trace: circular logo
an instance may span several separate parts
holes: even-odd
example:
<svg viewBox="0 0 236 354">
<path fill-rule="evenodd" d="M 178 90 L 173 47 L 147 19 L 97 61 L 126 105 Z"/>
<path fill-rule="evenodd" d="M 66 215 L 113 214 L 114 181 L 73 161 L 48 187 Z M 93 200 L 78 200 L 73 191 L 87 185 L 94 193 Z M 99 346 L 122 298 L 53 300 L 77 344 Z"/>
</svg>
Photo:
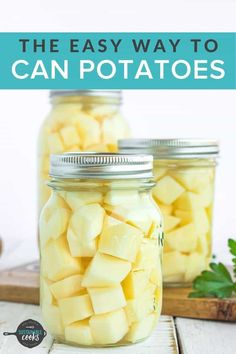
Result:
<svg viewBox="0 0 236 354">
<path fill-rule="evenodd" d="M 47 333 L 39 322 L 36 321 L 31 319 L 28 319 L 20 324 L 17 328 L 16 332 L 5 332 L 2 334 L 6 336 L 9 335 L 15 335 L 20 344 L 28 348 L 32 348 L 38 346 L 42 341 L 47 334 Z"/>
</svg>

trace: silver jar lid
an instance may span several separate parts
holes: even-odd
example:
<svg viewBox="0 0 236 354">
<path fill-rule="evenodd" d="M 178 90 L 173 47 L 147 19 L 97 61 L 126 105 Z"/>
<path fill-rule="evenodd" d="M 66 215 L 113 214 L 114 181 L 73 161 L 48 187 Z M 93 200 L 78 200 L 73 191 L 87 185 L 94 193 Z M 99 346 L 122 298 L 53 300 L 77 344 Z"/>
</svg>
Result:
<svg viewBox="0 0 236 354">
<path fill-rule="evenodd" d="M 122 91 L 120 90 L 71 90 L 67 89 L 69 90 L 51 90 L 50 93 L 50 98 L 58 97 L 63 96 L 79 96 L 100 97 L 105 97 L 114 99 L 121 100 L 122 96 Z"/>
<path fill-rule="evenodd" d="M 219 144 L 216 140 L 206 139 L 124 139 L 118 141 L 119 150 L 121 153 L 144 154 L 152 154 L 155 159 L 179 159 L 202 158 L 216 158 L 219 154 Z"/>
<path fill-rule="evenodd" d="M 51 155 L 50 162 L 50 176 L 54 178 L 73 179 L 81 179 L 85 178 L 96 179 L 135 179 L 143 178 L 148 179 L 153 177 L 152 169 L 153 167 L 153 157 L 150 155 L 132 155 L 126 154 L 104 153 L 99 153 L 87 152 L 83 153 L 77 152 Z"/>
</svg>

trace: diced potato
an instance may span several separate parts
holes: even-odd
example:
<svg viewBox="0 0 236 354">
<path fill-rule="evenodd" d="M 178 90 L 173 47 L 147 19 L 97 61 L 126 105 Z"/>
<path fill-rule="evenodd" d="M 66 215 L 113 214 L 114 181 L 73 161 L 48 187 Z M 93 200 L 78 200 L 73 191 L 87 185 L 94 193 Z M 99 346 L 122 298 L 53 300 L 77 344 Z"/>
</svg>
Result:
<svg viewBox="0 0 236 354">
<path fill-rule="evenodd" d="M 178 209 L 190 211 L 191 210 L 197 210 L 203 206 L 202 203 L 200 196 L 198 194 L 191 192 L 186 192 L 182 194 L 175 203 L 175 208 Z"/>
<path fill-rule="evenodd" d="M 119 224 L 111 226 L 108 228 L 104 229 L 101 235 L 98 248 L 100 252 L 123 259 L 127 260 L 131 262 L 135 260 L 136 256 L 142 240 L 143 234 L 140 230 L 130 225 L 123 223 L 119 223 Z"/>
<path fill-rule="evenodd" d="M 82 277 L 81 275 L 73 275 L 71 276 L 54 283 L 50 285 L 50 289 L 54 296 L 57 300 L 71 296 L 79 292 L 84 289 L 81 285 Z"/>
<path fill-rule="evenodd" d="M 70 213 L 68 209 L 63 208 L 59 208 L 54 211 L 45 226 L 45 230 L 47 234 L 48 239 L 53 238 L 53 239 L 57 239 L 59 237 L 63 234 L 64 234 L 67 228 L 70 216 Z"/>
<path fill-rule="evenodd" d="M 76 274 L 82 274 L 83 270 L 81 261 L 77 258 L 74 258 L 70 255 L 66 238 L 62 236 L 57 239 L 50 241 L 46 246 L 43 253 L 42 262 L 46 271 L 47 278 L 53 281 L 57 281 L 62 279 L 68 276 Z"/>
<path fill-rule="evenodd" d="M 106 204 L 113 205 L 124 205 L 124 203 L 135 203 L 140 201 L 140 199 L 138 191 L 134 190 L 111 190 L 110 192 L 109 190 L 105 196 L 104 201 Z"/>
<path fill-rule="evenodd" d="M 64 334 L 63 326 L 60 313 L 58 306 L 45 303 L 46 302 L 43 302 L 42 307 L 43 320 L 45 324 L 47 329 L 49 330 L 51 334 L 57 336 L 61 336 L 61 338 Z"/>
<path fill-rule="evenodd" d="M 87 288 L 88 292 L 90 296 L 93 308 L 95 314 L 100 314 L 110 312 L 121 308 L 125 306 L 126 306 L 126 300 L 121 286 L 119 283 L 119 285 L 111 287 L 101 288 Z"/>
<path fill-rule="evenodd" d="M 109 149 L 107 145 L 100 143 L 102 144 L 97 144 L 91 145 L 85 149 L 87 150 L 85 151 L 98 152 L 109 152 Z"/>
<path fill-rule="evenodd" d="M 82 234 L 75 234 L 75 233 L 70 227 L 67 232 L 67 238 L 71 255 L 74 257 L 90 257 L 94 256 L 97 250 L 97 239 L 88 240 L 84 238 Z"/>
<path fill-rule="evenodd" d="M 65 337 L 66 341 L 73 343 L 80 344 L 78 345 L 90 346 L 94 344 L 94 341 L 92 337 L 91 330 L 89 324 L 89 320 L 80 320 L 82 321 L 75 322 L 65 327 Z"/>
<path fill-rule="evenodd" d="M 103 228 L 105 229 L 111 227 L 109 226 L 113 226 L 121 223 L 123 222 L 119 220 L 108 215 L 105 215 L 104 223 Z"/>
<path fill-rule="evenodd" d="M 154 162 L 154 177 L 155 181 L 157 181 L 167 173 L 168 169 L 163 167 L 156 167 Z"/>
<path fill-rule="evenodd" d="M 167 205 L 171 204 L 182 195 L 185 190 L 184 188 L 171 177 L 170 176 L 166 176 L 159 180 L 159 181 L 155 187 L 153 189 L 153 193 L 154 197 L 163 203 Z"/>
<path fill-rule="evenodd" d="M 158 201 L 158 206 L 160 209 L 162 213 L 162 214 L 167 215 L 171 215 L 173 210 L 173 205 L 166 205 L 159 202 Z"/>
<path fill-rule="evenodd" d="M 100 105 L 92 107 L 89 112 L 94 118 L 100 122 L 101 122 L 109 117 L 110 117 L 116 113 L 117 109 L 117 107 L 112 105 L 104 105 L 100 104 Z"/>
<path fill-rule="evenodd" d="M 172 230 L 180 223 L 180 219 L 174 216 L 170 215 L 164 215 L 164 231 L 167 232 L 171 231 Z"/>
<path fill-rule="evenodd" d="M 141 295 L 147 286 L 149 279 L 150 271 L 148 270 L 140 270 L 138 271 L 131 271 L 122 283 L 122 285 L 125 295 L 126 299 L 132 299 L 137 297 Z"/>
<path fill-rule="evenodd" d="M 53 133 L 48 136 L 48 145 L 50 154 L 53 154 L 60 153 L 66 150 L 64 146 L 61 138 L 59 134 L 60 133 Z"/>
<path fill-rule="evenodd" d="M 207 235 L 202 234 L 198 236 L 197 242 L 197 246 L 196 251 L 199 253 L 204 254 L 202 255 L 207 256 L 209 253 L 209 248 L 207 239 Z"/>
<path fill-rule="evenodd" d="M 206 208 L 210 206 L 213 201 L 213 184 L 211 183 L 209 183 L 205 188 L 201 189 L 199 193 L 198 194 L 201 200 L 201 203 L 204 208 Z"/>
<path fill-rule="evenodd" d="M 122 139 L 128 136 L 129 134 L 129 130 L 127 125 L 122 116 L 118 114 L 115 114 L 111 119 L 107 119 L 102 122 L 102 142 L 106 144 L 114 144 L 118 139 Z"/>
<path fill-rule="evenodd" d="M 53 296 L 50 290 L 50 285 L 52 282 L 46 279 L 41 276 L 40 279 L 40 296 L 41 300 L 43 303 L 52 304 L 53 302 Z"/>
<path fill-rule="evenodd" d="M 177 218 L 181 219 L 180 224 L 182 226 L 188 224 L 192 222 L 192 212 L 190 211 L 178 209 L 177 208 L 174 212 L 174 214 Z"/>
<path fill-rule="evenodd" d="M 163 258 L 163 273 L 164 279 L 167 277 L 176 275 L 177 274 L 184 274 L 186 269 L 187 257 L 188 256 L 184 255 L 177 251 L 173 251 L 173 252 L 164 253 Z"/>
<path fill-rule="evenodd" d="M 165 235 L 165 242 L 173 249 L 182 252 L 190 252 L 195 250 L 196 249 L 197 241 L 197 236 L 195 226 L 193 223 L 191 223 L 184 226 L 178 228 L 170 232 Z"/>
<path fill-rule="evenodd" d="M 117 206 L 112 206 L 106 205 L 105 208 L 108 212 L 110 212 L 112 217 L 124 222 L 128 223 L 133 226 L 138 228 L 146 234 L 148 234 L 152 226 L 153 220 L 153 219 L 149 212 L 146 211 L 144 207 L 142 202 L 133 204 L 125 203 L 122 207 L 121 205 Z"/>
<path fill-rule="evenodd" d="M 206 269 L 207 265 L 205 256 L 196 252 L 195 252 L 187 256 L 186 268 L 185 277 L 185 281 L 188 282 L 192 282 L 196 276 L 200 275 L 201 272 Z"/>
<path fill-rule="evenodd" d="M 157 240 L 151 239 L 144 239 L 141 245 L 135 261 L 133 265 L 133 270 L 142 270 L 149 269 L 157 267 L 158 263 L 158 259 L 160 255 L 160 250 L 158 245 Z"/>
<path fill-rule="evenodd" d="M 94 240 L 101 232 L 102 230 L 105 213 L 104 209 L 100 205 L 96 203 L 97 204 L 91 204 L 82 206 L 74 212 L 71 218 L 69 227 L 71 228 L 78 237 L 84 239 L 82 240 L 90 241 Z"/>
<path fill-rule="evenodd" d="M 76 145 L 80 143 L 80 138 L 76 128 L 73 126 L 68 125 L 68 126 L 63 127 L 60 131 L 61 136 L 64 144 L 66 147 L 70 147 L 74 145 Z"/>
<path fill-rule="evenodd" d="M 98 122 L 91 116 L 85 113 L 81 113 L 77 118 L 77 127 L 81 140 L 82 146 L 84 150 L 89 146 L 95 144 L 99 144 L 100 142 L 100 127 Z"/>
<path fill-rule="evenodd" d="M 128 300 L 125 309 L 128 320 L 129 325 L 135 322 L 141 321 L 141 320 L 154 311 L 156 306 L 155 301 L 155 296 L 145 296 L 145 294 L 134 299 Z"/>
<path fill-rule="evenodd" d="M 154 328 L 157 318 L 156 313 L 155 315 L 154 313 L 149 315 L 140 321 L 132 324 L 130 329 L 128 333 L 124 338 L 126 341 L 134 343 L 143 339 L 144 339 L 149 336 Z"/>
<path fill-rule="evenodd" d="M 126 315 L 124 309 L 119 310 L 115 311 L 109 313 L 97 315 L 92 316 L 89 321 L 91 329 L 92 335 L 96 344 L 100 344 L 103 345 L 116 343 L 120 341 L 125 335 L 128 331 L 129 328 Z"/>
<path fill-rule="evenodd" d="M 126 277 L 129 272 L 131 268 L 130 262 L 108 255 L 102 254 L 97 252 L 85 272 L 82 284 L 83 287 L 101 287 L 112 286 L 116 285 L 122 281 Z"/>
<path fill-rule="evenodd" d="M 194 169 L 186 171 L 187 172 L 180 172 L 172 173 L 172 176 L 180 182 L 187 190 L 195 192 L 200 192 L 209 182 L 210 184 L 210 174 L 209 174 L 207 169 L 206 168 L 202 169 L 198 168 L 198 169 L 194 168 Z"/>
<path fill-rule="evenodd" d="M 64 325 L 66 326 L 71 323 L 85 319 L 89 317 L 93 314 L 93 310 L 90 298 L 88 294 L 84 294 L 86 295 L 80 295 L 72 297 L 65 298 L 58 301 L 59 307 Z"/>
<path fill-rule="evenodd" d="M 180 273 L 178 274 L 171 275 L 169 276 L 165 276 L 164 278 L 164 282 L 167 283 L 183 283 L 185 281 L 184 278 L 184 273 Z"/>
<path fill-rule="evenodd" d="M 174 215 L 178 215 L 181 219 L 181 221 L 180 225 L 185 225 L 189 223 L 193 223 L 197 234 L 204 234 L 208 232 L 210 227 L 208 217 L 206 211 L 201 207 L 199 208 L 188 211 L 176 210 Z"/>
<path fill-rule="evenodd" d="M 84 191 L 74 192 L 76 191 L 71 192 L 67 191 L 66 194 L 65 199 L 66 197 L 66 201 L 72 210 L 75 211 L 79 208 L 84 205 L 91 204 L 101 203 L 102 201 L 102 194 L 103 193 L 94 191 L 92 192 L 88 191 Z"/>
</svg>

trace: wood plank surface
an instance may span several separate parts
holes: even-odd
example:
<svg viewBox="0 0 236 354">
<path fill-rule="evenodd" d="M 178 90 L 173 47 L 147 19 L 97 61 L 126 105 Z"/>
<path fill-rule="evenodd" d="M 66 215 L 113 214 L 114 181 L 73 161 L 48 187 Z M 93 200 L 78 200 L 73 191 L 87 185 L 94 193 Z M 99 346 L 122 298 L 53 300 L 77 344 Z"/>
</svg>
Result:
<svg viewBox="0 0 236 354">
<path fill-rule="evenodd" d="M 42 324 L 41 312 L 39 306 L 22 304 L 7 302 L 0 302 L 0 354 L 16 354 L 28 353 L 29 349 L 19 344 L 15 336 L 4 336 L 1 334 L 5 331 L 14 332 L 20 323 L 29 318 L 36 320 Z M 96 352 L 99 353 L 130 354 L 130 353 L 141 354 L 178 354 L 178 347 L 175 326 L 172 317 L 166 316 L 161 316 L 160 320 L 155 330 L 150 338 L 141 343 L 130 346 L 111 348 L 96 348 Z M 44 339 L 42 343 L 37 347 L 30 349 L 30 353 L 44 354 L 48 353 L 59 354 L 65 354 L 69 353 L 80 354 L 94 354 L 95 349 L 74 347 L 54 342 L 49 333 Z"/>
<path fill-rule="evenodd" d="M 204 319 L 208 319 L 224 321 L 236 321 L 236 297 L 228 299 L 201 298 L 193 299 L 188 298 L 188 295 L 192 289 L 188 288 L 165 288 L 163 295 L 163 307 L 162 314 L 174 316 L 179 317 L 183 317 Z"/>
<path fill-rule="evenodd" d="M 224 322 L 216 321 L 192 320 L 193 319 L 176 318 L 176 324 L 178 335 L 179 345 L 181 354 L 234 354 L 236 351 L 236 324 Z"/>
</svg>

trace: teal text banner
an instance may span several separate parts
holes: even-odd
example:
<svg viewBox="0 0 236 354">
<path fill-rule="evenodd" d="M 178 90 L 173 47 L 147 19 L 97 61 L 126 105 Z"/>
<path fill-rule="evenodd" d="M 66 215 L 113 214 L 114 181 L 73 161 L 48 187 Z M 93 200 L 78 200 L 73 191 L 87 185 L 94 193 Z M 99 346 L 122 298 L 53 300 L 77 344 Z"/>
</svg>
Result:
<svg viewBox="0 0 236 354">
<path fill-rule="evenodd" d="M 236 33 L 98 33 L 83 33 L 0 33 L 0 89 L 7 89 L 236 89 Z"/>
</svg>

